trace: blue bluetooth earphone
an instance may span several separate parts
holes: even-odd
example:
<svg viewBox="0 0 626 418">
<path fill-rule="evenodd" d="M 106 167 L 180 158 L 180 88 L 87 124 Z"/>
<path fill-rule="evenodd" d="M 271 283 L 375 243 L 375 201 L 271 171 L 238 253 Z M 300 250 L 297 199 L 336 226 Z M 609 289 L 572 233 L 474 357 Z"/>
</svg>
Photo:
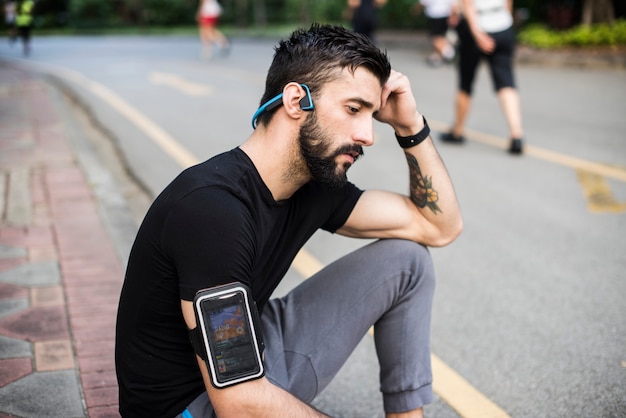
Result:
<svg viewBox="0 0 626 418">
<path fill-rule="evenodd" d="M 260 114 L 264 112 L 268 112 L 282 105 L 282 101 L 283 93 L 279 94 L 262 105 L 259 108 L 254 114 L 252 118 L 252 125 L 253 129 L 256 129 L 256 121 Z M 314 108 L 313 100 L 312 100 L 309 88 L 306 84 L 300 84 L 304 89 L 306 93 L 305 97 L 301 98 L 299 103 L 302 110 L 307 111 L 313 110 Z"/>
</svg>

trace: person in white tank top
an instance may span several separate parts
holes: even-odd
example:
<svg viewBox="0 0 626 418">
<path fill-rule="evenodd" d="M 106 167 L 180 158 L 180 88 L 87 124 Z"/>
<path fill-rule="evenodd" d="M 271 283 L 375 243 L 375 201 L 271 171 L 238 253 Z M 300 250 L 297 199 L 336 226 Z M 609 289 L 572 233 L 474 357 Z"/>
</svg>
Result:
<svg viewBox="0 0 626 418">
<path fill-rule="evenodd" d="M 455 120 L 451 130 L 440 137 L 444 142 L 459 143 L 464 142 L 463 132 L 464 124 L 470 110 L 472 89 L 477 67 L 482 59 L 489 62 L 493 84 L 509 128 L 510 142 L 508 150 L 511 154 L 521 154 L 523 150 L 523 134 L 520 101 L 513 74 L 513 57 L 515 42 L 512 13 L 512 0 L 461 0 L 463 19 L 458 25 L 459 41 L 459 86 L 455 101 Z"/>
<path fill-rule="evenodd" d="M 483 31 L 490 33 L 503 31 L 511 27 L 513 23 L 513 21 L 508 0 L 474 0 L 474 7 L 476 11 L 479 25 Z"/>
</svg>

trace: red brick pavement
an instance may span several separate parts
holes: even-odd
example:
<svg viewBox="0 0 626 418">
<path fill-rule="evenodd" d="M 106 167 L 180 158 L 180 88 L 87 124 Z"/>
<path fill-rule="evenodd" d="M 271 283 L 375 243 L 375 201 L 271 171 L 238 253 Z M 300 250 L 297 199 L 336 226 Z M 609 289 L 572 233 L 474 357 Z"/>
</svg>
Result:
<svg viewBox="0 0 626 418">
<path fill-rule="evenodd" d="M 86 415 L 92 417 L 117 417 L 117 383 L 114 370 L 114 332 L 117 303 L 123 277 L 123 267 L 115 252 L 114 245 L 98 215 L 97 204 L 67 141 L 63 123 L 48 85 L 38 77 L 24 70 L 3 65 L 0 69 L 0 115 L 0 183 L 7 185 L 0 188 L 5 198 L 0 198 L 0 245 L 12 251 L 0 257 L 0 275 L 12 269 L 34 263 L 54 263 L 60 273 L 60 284 L 0 283 L 0 301 L 27 301 L 27 306 L 0 319 L 0 334 L 32 344 L 34 356 L 0 359 L 0 388 L 36 371 L 75 368 L 79 372 Z M 10 207 L 12 203 L 11 176 L 25 169 L 28 176 L 28 196 L 30 214 L 26 221 L 11 219 Z"/>
</svg>

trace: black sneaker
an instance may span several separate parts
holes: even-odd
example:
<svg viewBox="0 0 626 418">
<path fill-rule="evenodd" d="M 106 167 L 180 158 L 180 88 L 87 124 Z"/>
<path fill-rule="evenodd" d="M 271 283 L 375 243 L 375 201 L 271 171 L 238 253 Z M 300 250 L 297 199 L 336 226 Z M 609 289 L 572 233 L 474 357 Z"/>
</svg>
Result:
<svg viewBox="0 0 626 418">
<path fill-rule="evenodd" d="M 522 139 L 517 139 L 515 138 L 511 140 L 511 142 L 508 151 L 510 154 L 519 155 L 523 153 L 523 144 Z"/>
<path fill-rule="evenodd" d="M 465 138 L 462 136 L 456 136 L 451 133 L 453 132 L 449 132 L 447 133 L 442 133 L 440 137 L 441 141 L 451 143 L 461 144 L 461 143 L 465 142 Z"/>
</svg>

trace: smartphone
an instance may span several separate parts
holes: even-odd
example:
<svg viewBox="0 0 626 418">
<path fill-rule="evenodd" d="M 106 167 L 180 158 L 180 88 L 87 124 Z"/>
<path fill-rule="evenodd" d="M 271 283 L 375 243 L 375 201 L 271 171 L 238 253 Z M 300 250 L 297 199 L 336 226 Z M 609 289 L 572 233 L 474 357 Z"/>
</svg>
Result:
<svg viewBox="0 0 626 418">
<path fill-rule="evenodd" d="M 194 308 L 202 342 L 206 351 L 206 361 L 212 383 L 215 388 L 223 388 L 254 379 L 258 379 L 264 375 L 264 368 L 262 360 L 263 345 L 260 329 L 260 323 L 256 307 L 250 296 L 250 289 L 239 282 L 199 291 L 194 298 Z"/>
</svg>

